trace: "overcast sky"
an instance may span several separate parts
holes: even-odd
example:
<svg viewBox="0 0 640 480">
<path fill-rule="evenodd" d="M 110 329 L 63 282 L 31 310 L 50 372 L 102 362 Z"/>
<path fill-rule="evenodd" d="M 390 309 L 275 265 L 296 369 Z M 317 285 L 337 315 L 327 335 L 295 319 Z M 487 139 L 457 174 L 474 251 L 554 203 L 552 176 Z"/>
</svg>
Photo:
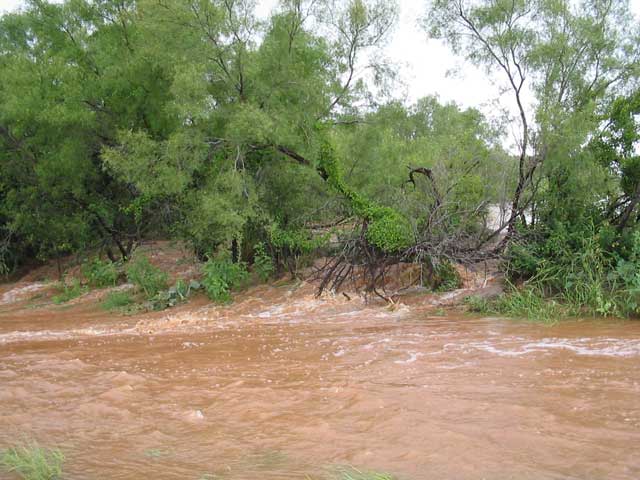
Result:
<svg viewBox="0 0 640 480">
<path fill-rule="evenodd" d="M 397 98 L 406 98 L 411 101 L 429 94 L 437 94 L 444 101 L 455 101 L 463 106 L 480 108 L 487 114 L 495 113 L 495 108 L 489 108 L 490 103 L 500 96 L 498 87 L 492 83 L 485 73 L 455 57 L 449 49 L 442 42 L 435 40 L 428 40 L 426 35 L 417 24 L 418 20 L 425 12 L 427 0 L 399 0 L 400 10 L 400 20 L 385 51 L 386 55 L 399 65 L 400 77 L 406 87 L 398 89 Z M 24 0 L 0 0 L 0 12 L 14 10 L 24 4 Z M 278 0 L 258 0 L 260 15 L 266 17 Z M 640 18 L 640 0 L 631 0 L 631 7 L 637 18 Z M 454 76 L 448 75 L 452 70 L 456 72 Z M 505 105 L 510 106 L 510 100 Z"/>
</svg>

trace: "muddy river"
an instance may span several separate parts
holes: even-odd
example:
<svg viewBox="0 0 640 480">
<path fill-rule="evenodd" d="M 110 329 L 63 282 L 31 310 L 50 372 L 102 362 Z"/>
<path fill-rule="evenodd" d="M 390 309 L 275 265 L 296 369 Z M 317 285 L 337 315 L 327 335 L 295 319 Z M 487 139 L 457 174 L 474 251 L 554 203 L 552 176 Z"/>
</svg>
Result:
<svg viewBox="0 0 640 480">
<path fill-rule="evenodd" d="M 449 313 L 419 305 L 390 309 L 341 299 L 317 301 L 312 295 L 264 288 L 248 292 L 241 303 L 218 309 L 200 302 L 165 313 L 130 318 L 106 313 L 93 306 L 44 307 L 6 301 L 0 307 L 0 449 L 22 439 L 35 439 L 42 445 L 59 447 L 66 455 L 65 471 L 67 479 L 326 479 L 341 465 L 393 473 L 398 479 L 640 479 L 640 322 L 605 320 L 570 321 L 551 326 Z"/>
</svg>

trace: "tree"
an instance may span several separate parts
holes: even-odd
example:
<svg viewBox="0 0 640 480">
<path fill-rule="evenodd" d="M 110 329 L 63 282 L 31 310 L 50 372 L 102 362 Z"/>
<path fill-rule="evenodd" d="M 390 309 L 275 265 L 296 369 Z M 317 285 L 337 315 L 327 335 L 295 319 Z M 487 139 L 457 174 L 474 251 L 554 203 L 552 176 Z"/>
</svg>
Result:
<svg viewBox="0 0 640 480">
<path fill-rule="evenodd" d="M 169 88 L 162 65 L 149 63 L 134 47 L 137 36 L 134 2 L 116 1 L 102 2 L 70 1 L 60 5 L 33 0 L 24 13 L 5 15 L 0 21 L 0 62 L 2 66 L 0 77 L 0 153 L 4 227 L 26 253 L 43 259 L 97 244 L 104 246 L 111 257 L 115 258 L 112 249 L 116 248 L 122 258 L 127 258 L 133 245 L 149 228 L 160 208 L 145 201 L 131 184 L 120 182 L 103 168 L 101 156 L 103 147 L 115 144 L 117 130 L 144 128 L 151 134 L 162 136 L 171 120 L 162 112 Z"/>
<path fill-rule="evenodd" d="M 593 0 L 576 4 L 562 0 L 487 0 L 481 1 L 451 0 L 435 0 L 424 24 L 430 35 L 445 39 L 456 53 L 462 54 L 471 62 L 499 72 L 517 108 L 520 131 L 518 142 L 518 180 L 512 197 L 511 214 L 505 225 L 509 232 L 507 239 L 513 236 L 518 218 L 526 225 L 524 211 L 535 204 L 541 181 L 545 175 L 540 168 L 554 158 L 556 166 L 571 163 L 598 126 L 597 113 L 613 90 L 624 90 L 637 76 L 639 55 L 638 26 L 633 24 L 627 1 Z M 547 188 L 555 188 L 553 176 L 554 167 L 546 175 Z M 569 166 L 570 176 L 576 172 Z"/>
</svg>

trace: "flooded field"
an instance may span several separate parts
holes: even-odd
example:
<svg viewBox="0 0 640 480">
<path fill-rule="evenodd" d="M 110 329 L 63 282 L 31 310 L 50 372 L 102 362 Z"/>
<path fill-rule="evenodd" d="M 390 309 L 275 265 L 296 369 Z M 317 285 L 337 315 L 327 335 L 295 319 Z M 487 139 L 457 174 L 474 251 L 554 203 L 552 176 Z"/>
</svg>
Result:
<svg viewBox="0 0 640 480">
<path fill-rule="evenodd" d="M 393 310 L 344 299 L 316 300 L 311 294 L 264 287 L 249 291 L 239 303 L 224 308 L 195 303 L 166 313 L 135 317 L 112 316 L 93 306 L 29 307 L 4 293 L 5 302 L 0 307 L 0 449 L 24 438 L 63 449 L 67 458 L 65 469 L 68 479 L 325 479 L 340 465 L 389 472 L 402 479 L 640 479 L 640 322 L 576 320 L 551 326 L 457 314 L 437 315 L 425 305 L 401 306 Z"/>
</svg>

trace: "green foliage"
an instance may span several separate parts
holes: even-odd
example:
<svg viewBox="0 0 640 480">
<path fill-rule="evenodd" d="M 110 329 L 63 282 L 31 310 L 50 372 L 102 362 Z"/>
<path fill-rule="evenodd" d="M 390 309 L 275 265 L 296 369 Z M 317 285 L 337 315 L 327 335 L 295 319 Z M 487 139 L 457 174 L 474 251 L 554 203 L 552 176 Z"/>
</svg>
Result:
<svg viewBox="0 0 640 480">
<path fill-rule="evenodd" d="M 444 261 L 439 263 L 434 270 L 433 281 L 433 287 L 436 292 L 445 292 L 458 289 L 462 287 L 463 281 L 459 273 L 452 263 L 447 261 Z"/>
<path fill-rule="evenodd" d="M 145 296 L 149 300 L 156 296 L 159 292 L 167 287 L 168 275 L 158 268 L 151 264 L 148 258 L 144 256 L 138 256 L 126 266 L 126 273 L 128 281 L 134 284 Z"/>
<path fill-rule="evenodd" d="M 22 480 L 61 480 L 63 472 L 62 467 L 64 460 L 64 456 L 61 451 L 54 449 L 49 449 L 41 447 L 34 442 L 12 447 L 2 452 L 0 458 L 0 464 L 7 472 L 17 474 Z"/>
<path fill-rule="evenodd" d="M 248 278 L 248 272 L 245 264 L 241 262 L 234 263 L 228 258 L 221 257 L 219 258 L 210 258 L 203 266 L 203 272 L 202 285 L 209 298 L 215 302 L 226 303 L 232 300 L 231 294 L 232 290 L 239 288 Z"/>
<path fill-rule="evenodd" d="M 289 230 L 281 229 L 276 223 L 269 228 L 269 237 L 270 243 L 274 248 L 302 254 L 308 254 L 321 247 L 326 241 L 326 236 L 315 237 L 307 231 L 301 229 L 293 230 Z"/>
<path fill-rule="evenodd" d="M 114 291 L 109 293 L 102 302 L 101 307 L 106 310 L 110 311 L 123 309 L 133 304 L 135 301 L 131 293 L 127 291 Z"/>
<path fill-rule="evenodd" d="M 269 246 L 274 253 L 274 261 L 279 265 L 284 265 L 293 275 L 297 274 L 299 270 L 313 253 L 325 245 L 328 239 L 328 235 L 313 235 L 307 230 L 302 228 L 294 229 L 286 229 L 280 228 L 278 224 L 274 223 L 268 227 L 267 233 Z"/>
<path fill-rule="evenodd" d="M 614 273 L 609 273 L 609 279 L 618 281 L 619 291 L 616 297 L 620 312 L 624 314 L 632 314 L 636 316 L 640 314 L 640 232 L 636 231 L 631 235 L 631 239 L 626 258 L 618 255 Z"/>
<path fill-rule="evenodd" d="M 104 261 L 97 257 L 83 264 L 81 269 L 84 277 L 92 287 L 102 288 L 116 285 L 119 277 L 119 272 L 118 265 L 109 261 Z"/>
<path fill-rule="evenodd" d="M 502 315 L 517 318 L 525 318 L 534 321 L 539 321 L 545 323 L 554 323 L 567 315 L 567 310 L 554 300 L 546 297 L 534 288 L 529 287 L 518 289 L 511 287 L 510 291 L 493 299 L 487 299 L 471 296 L 464 300 L 470 311 L 488 315 Z"/>
<path fill-rule="evenodd" d="M 507 266 L 507 273 L 512 277 L 526 278 L 529 286 L 537 295 L 555 298 L 569 314 L 577 315 L 582 314 L 604 316 L 629 315 L 638 314 L 638 263 L 640 248 L 640 237 L 637 233 L 631 234 L 629 242 L 623 242 L 614 236 L 612 241 L 608 228 L 604 227 L 596 231 L 592 225 L 573 230 L 559 225 L 556 229 L 527 243 L 516 245 L 511 249 Z"/>
<path fill-rule="evenodd" d="M 266 246 L 263 242 L 259 242 L 254 247 L 254 253 L 253 269 L 258 275 L 262 282 L 266 282 L 274 272 L 274 267 L 273 260 L 266 250 Z"/>
<path fill-rule="evenodd" d="M 69 282 L 65 281 L 60 282 L 59 289 L 60 293 L 52 297 L 52 301 L 56 304 L 60 304 L 65 303 L 82 295 L 87 292 L 87 288 L 82 286 L 78 279 L 73 279 Z"/>
<path fill-rule="evenodd" d="M 373 245 L 385 253 L 396 253 L 406 248 L 412 243 L 413 239 L 411 227 L 407 219 L 395 210 L 389 207 L 381 206 L 369 200 L 348 186 L 344 180 L 335 152 L 329 141 L 325 140 L 321 145 L 319 165 L 326 175 L 329 185 L 346 198 L 349 202 L 355 213 L 366 221 L 366 238 Z"/>
<path fill-rule="evenodd" d="M 179 279 L 175 284 L 167 290 L 158 292 L 152 300 L 152 305 L 154 310 L 161 310 L 172 307 L 187 300 L 194 290 L 195 291 L 201 288 L 200 282 L 193 280 L 187 283 L 184 279 Z"/>
<path fill-rule="evenodd" d="M 336 480 L 394 480 L 396 477 L 386 473 L 377 472 L 373 471 L 363 471 L 358 469 L 354 467 L 340 468 L 336 476 Z"/>
</svg>

